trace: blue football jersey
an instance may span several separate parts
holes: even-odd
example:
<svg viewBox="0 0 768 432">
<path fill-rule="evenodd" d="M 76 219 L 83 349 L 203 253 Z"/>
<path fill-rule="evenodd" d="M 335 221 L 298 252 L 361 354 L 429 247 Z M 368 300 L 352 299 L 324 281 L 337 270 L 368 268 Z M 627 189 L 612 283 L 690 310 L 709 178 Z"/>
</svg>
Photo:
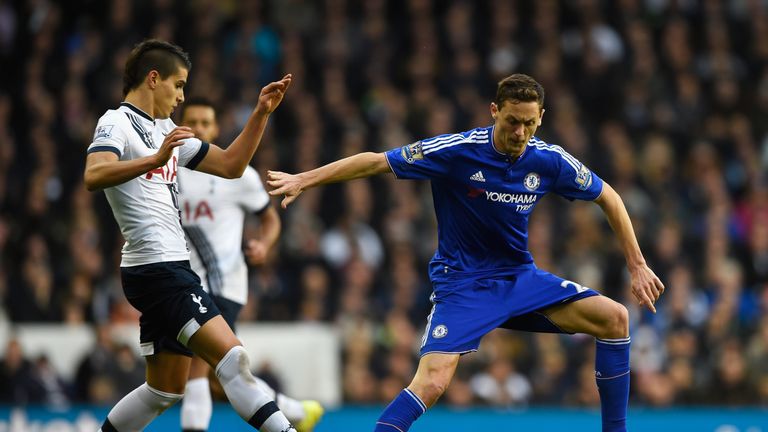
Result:
<svg viewBox="0 0 768 432">
<path fill-rule="evenodd" d="M 602 191 L 603 181 L 575 158 L 560 147 L 532 137 L 521 156 L 515 161 L 493 147 L 493 127 L 484 127 L 461 133 L 443 135 L 419 141 L 384 153 L 395 176 L 401 179 L 430 179 L 438 227 L 438 248 L 430 264 L 430 275 L 433 280 L 500 274 L 513 274 L 522 267 L 534 263 L 527 246 L 529 214 L 544 195 L 551 191 L 571 200 L 595 200 Z"/>
</svg>

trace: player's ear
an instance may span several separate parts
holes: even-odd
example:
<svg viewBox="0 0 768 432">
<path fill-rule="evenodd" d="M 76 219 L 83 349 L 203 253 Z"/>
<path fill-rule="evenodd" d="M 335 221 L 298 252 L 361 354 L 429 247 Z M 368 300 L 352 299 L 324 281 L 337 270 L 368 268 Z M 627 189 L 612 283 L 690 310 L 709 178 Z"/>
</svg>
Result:
<svg viewBox="0 0 768 432">
<path fill-rule="evenodd" d="M 151 89 L 155 89 L 157 82 L 159 78 L 159 74 L 156 70 L 152 70 L 148 73 L 147 80 L 149 85 Z"/>
<path fill-rule="evenodd" d="M 491 116 L 495 121 L 498 113 L 498 106 L 494 103 L 496 102 L 491 102 L 490 107 Z"/>
<path fill-rule="evenodd" d="M 541 126 L 542 122 L 542 119 L 545 112 L 545 109 L 542 108 L 540 114 L 540 115 L 537 122 L 537 127 Z"/>
</svg>

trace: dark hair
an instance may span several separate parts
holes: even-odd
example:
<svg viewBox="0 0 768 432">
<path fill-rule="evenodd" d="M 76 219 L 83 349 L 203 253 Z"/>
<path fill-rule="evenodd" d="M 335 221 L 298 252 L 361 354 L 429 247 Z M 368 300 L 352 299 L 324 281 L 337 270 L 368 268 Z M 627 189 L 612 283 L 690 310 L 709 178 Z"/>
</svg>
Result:
<svg viewBox="0 0 768 432">
<path fill-rule="evenodd" d="M 125 65 L 123 81 L 124 85 L 123 90 L 123 96 L 127 95 L 130 91 L 138 87 L 143 80 L 150 71 L 156 70 L 162 79 L 166 78 L 177 71 L 179 67 L 184 67 L 188 72 L 191 68 L 191 63 L 188 53 L 178 46 L 168 42 L 156 39 L 147 39 L 136 45 L 129 55 Z"/>
<path fill-rule="evenodd" d="M 539 106 L 543 108 L 545 93 L 543 87 L 538 82 L 528 75 L 522 74 L 514 74 L 503 79 L 498 84 L 495 102 L 500 110 L 502 105 L 505 101 L 526 102 L 538 102 Z"/>
<path fill-rule="evenodd" d="M 214 110 L 216 114 L 217 110 L 213 103 L 208 99 L 204 97 L 200 96 L 194 96 L 185 100 L 181 107 L 180 115 L 179 119 L 183 119 L 187 107 L 194 106 L 199 106 L 208 107 Z"/>
</svg>

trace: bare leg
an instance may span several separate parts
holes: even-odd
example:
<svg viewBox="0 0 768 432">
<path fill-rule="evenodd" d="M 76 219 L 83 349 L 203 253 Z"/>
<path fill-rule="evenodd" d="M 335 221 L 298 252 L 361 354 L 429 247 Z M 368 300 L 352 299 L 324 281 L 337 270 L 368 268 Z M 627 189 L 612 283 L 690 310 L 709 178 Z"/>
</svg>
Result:
<svg viewBox="0 0 768 432">
<path fill-rule="evenodd" d="M 407 431 L 418 417 L 425 412 L 428 407 L 434 405 L 447 388 L 455 372 L 460 354 L 429 353 L 423 356 L 420 360 L 416 374 L 410 385 L 399 394 L 388 406 L 377 421 L 375 432 L 402 432 Z"/>
</svg>

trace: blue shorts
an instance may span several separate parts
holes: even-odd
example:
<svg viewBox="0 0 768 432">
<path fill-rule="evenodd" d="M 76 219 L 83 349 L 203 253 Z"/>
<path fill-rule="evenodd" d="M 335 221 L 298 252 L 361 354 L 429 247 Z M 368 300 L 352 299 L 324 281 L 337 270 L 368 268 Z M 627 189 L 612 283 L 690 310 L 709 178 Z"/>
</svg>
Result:
<svg viewBox="0 0 768 432">
<path fill-rule="evenodd" d="M 124 292 L 129 303 L 141 312 L 140 321 L 140 350 L 142 355 L 147 356 L 162 351 L 167 351 L 192 357 L 192 353 L 186 346 L 190 337 L 209 320 L 220 314 L 219 309 L 202 287 L 200 279 L 190 266 L 188 261 L 154 263 L 130 267 L 121 267 L 121 276 Z"/>
<path fill-rule="evenodd" d="M 465 354 L 477 350 L 483 336 L 496 328 L 504 328 L 536 332 L 566 333 L 545 316 L 540 310 L 553 306 L 600 294 L 595 291 L 536 268 L 532 265 L 512 275 L 433 282 L 434 291 L 430 299 L 433 305 L 422 341 L 421 356 L 433 352 Z"/>
</svg>

